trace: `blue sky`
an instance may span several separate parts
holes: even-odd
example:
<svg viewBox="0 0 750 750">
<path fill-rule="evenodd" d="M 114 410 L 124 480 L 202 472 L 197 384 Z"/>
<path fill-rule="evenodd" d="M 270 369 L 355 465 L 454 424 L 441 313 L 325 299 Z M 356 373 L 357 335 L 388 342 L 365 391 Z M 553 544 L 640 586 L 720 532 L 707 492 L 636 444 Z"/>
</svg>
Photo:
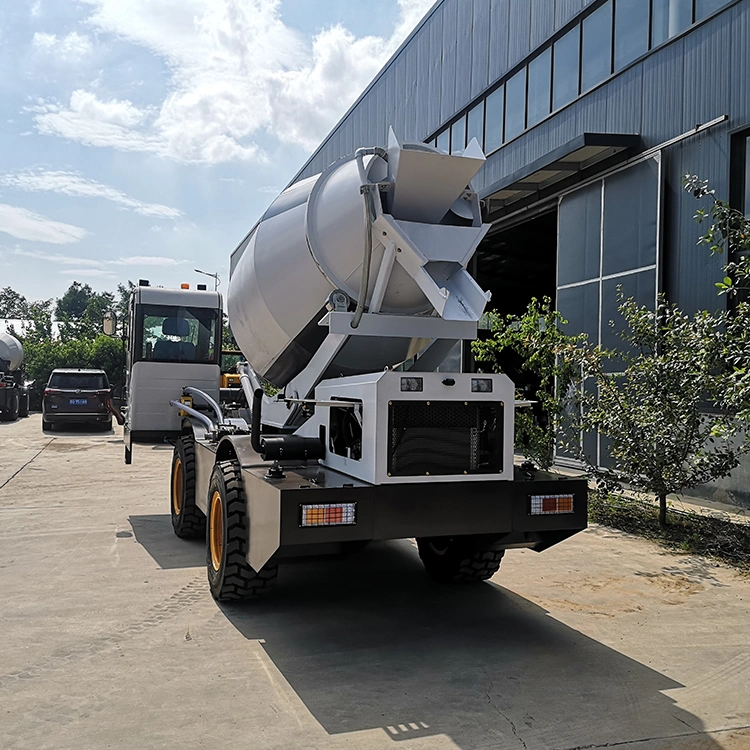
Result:
<svg viewBox="0 0 750 750">
<path fill-rule="evenodd" d="M 74 279 L 100 290 L 114 290 L 118 282 L 143 278 L 165 286 L 209 281 L 193 273 L 195 267 L 220 274 L 226 286 L 229 253 L 431 6 L 435 0 L 32 0 L 0 4 L 0 285 L 9 286 L 33 300 L 60 296 Z"/>
</svg>

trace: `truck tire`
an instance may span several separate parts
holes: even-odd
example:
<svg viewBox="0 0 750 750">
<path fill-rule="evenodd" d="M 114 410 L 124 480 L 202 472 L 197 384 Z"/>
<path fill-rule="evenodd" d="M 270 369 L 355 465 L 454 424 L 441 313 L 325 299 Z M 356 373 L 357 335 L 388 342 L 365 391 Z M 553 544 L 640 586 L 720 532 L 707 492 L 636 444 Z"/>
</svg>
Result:
<svg viewBox="0 0 750 750">
<path fill-rule="evenodd" d="M 209 485 L 207 523 L 207 566 L 209 586 L 213 597 L 220 602 L 256 598 L 269 592 L 277 579 L 278 564 L 267 564 L 257 574 L 247 562 L 247 534 L 246 508 L 240 466 L 236 460 L 218 462 L 214 467 Z"/>
<path fill-rule="evenodd" d="M 174 532 L 179 538 L 189 539 L 201 538 L 205 535 L 206 517 L 195 503 L 196 473 L 195 446 L 192 436 L 183 435 L 176 441 L 173 454 L 170 487 L 170 506 L 172 523 Z"/>
<path fill-rule="evenodd" d="M 28 417 L 29 413 L 29 401 L 30 397 L 28 392 L 24 392 L 20 397 L 19 413 L 19 417 L 23 418 Z"/>
<path fill-rule="evenodd" d="M 420 557 L 424 564 L 427 574 L 440 583 L 469 583 L 487 580 L 498 570 L 505 550 L 495 548 L 495 542 L 483 536 L 461 536 L 454 537 L 418 538 L 417 543 Z"/>
<path fill-rule="evenodd" d="M 11 422 L 15 421 L 19 417 L 20 399 L 17 389 L 11 389 L 8 394 L 6 394 L 8 400 L 6 409 L 0 416 L 0 421 Z"/>
</svg>

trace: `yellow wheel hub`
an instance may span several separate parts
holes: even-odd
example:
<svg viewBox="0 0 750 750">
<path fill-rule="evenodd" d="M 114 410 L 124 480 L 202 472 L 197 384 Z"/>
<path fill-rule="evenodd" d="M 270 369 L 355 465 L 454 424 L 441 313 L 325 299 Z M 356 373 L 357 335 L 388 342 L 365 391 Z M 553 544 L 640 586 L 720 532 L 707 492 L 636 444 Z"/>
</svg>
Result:
<svg viewBox="0 0 750 750">
<path fill-rule="evenodd" d="M 177 457 L 174 467 L 172 479 L 172 500 L 174 515 L 179 516 L 183 506 L 183 465 L 181 459 Z"/>
<path fill-rule="evenodd" d="M 209 537 L 211 558 L 213 569 L 217 571 L 221 568 L 223 548 L 223 521 L 222 500 L 219 492 L 215 490 L 211 502 L 211 507 L 209 523 Z"/>
</svg>

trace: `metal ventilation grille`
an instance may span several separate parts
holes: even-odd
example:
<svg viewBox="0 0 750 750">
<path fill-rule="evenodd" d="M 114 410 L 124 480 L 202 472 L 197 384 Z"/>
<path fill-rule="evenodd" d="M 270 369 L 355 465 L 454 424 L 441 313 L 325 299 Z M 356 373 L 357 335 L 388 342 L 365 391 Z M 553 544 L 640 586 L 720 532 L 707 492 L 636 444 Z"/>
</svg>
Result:
<svg viewBox="0 0 750 750">
<path fill-rule="evenodd" d="M 483 474 L 502 472 L 503 404 L 499 402 L 394 401 L 389 406 L 388 475 L 396 476 Z"/>
</svg>

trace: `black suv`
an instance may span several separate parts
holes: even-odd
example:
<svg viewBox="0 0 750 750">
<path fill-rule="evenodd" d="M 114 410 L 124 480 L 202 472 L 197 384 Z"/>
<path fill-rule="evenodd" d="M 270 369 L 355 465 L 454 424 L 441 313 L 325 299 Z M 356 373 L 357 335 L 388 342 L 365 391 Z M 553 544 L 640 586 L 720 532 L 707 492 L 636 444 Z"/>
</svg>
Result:
<svg viewBox="0 0 750 750">
<path fill-rule="evenodd" d="M 45 389 L 42 404 L 42 430 L 52 430 L 55 425 L 62 423 L 95 423 L 106 429 L 112 429 L 112 415 L 109 409 L 111 391 L 107 376 L 103 370 L 85 369 L 66 369 L 53 370 Z"/>
</svg>

